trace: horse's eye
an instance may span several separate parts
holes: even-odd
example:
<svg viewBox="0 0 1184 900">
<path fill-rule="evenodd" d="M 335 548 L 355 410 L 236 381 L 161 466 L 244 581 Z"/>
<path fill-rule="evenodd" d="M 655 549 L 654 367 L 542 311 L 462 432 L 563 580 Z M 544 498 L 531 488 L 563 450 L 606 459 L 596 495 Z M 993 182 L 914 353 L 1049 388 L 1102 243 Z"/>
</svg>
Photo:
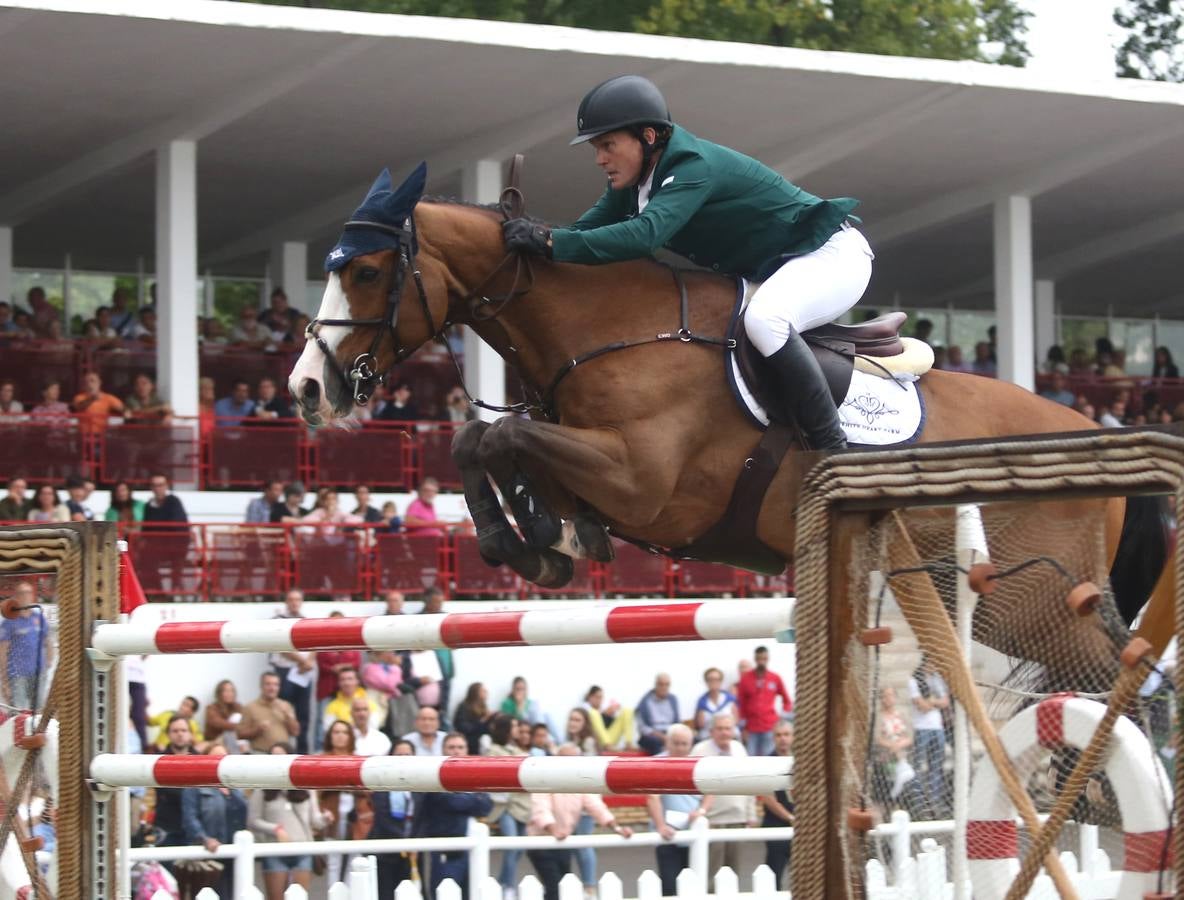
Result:
<svg viewBox="0 0 1184 900">
<path fill-rule="evenodd" d="M 357 270 L 354 276 L 354 282 L 361 284 L 369 284 L 374 283 L 378 278 L 381 272 L 376 268 L 367 266 Z"/>
</svg>

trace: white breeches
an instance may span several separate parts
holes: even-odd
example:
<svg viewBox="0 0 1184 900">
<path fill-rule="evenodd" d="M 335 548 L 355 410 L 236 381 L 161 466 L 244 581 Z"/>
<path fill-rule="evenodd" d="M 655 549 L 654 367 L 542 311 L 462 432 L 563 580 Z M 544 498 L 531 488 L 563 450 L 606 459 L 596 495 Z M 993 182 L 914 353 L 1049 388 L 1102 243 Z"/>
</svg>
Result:
<svg viewBox="0 0 1184 900">
<path fill-rule="evenodd" d="M 791 331 L 802 332 L 830 322 L 842 315 L 860 299 L 869 283 L 874 255 L 863 235 L 855 227 L 846 226 L 837 231 L 819 250 L 789 260 L 760 285 L 747 307 L 745 326 L 749 339 L 764 357 L 771 356 L 785 344 Z"/>
</svg>

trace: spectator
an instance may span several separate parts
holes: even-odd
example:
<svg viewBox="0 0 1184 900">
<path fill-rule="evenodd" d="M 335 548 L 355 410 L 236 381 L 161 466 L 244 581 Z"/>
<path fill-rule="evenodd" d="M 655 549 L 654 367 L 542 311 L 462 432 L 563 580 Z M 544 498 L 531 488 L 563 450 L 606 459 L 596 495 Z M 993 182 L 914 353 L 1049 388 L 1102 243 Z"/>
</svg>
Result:
<svg viewBox="0 0 1184 900">
<path fill-rule="evenodd" d="M 171 492 L 169 480 L 164 474 L 157 472 L 150 476 L 151 497 L 145 504 L 143 512 L 143 527 L 145 531 L 156 531 L 153 542 L 158 552 L 158 564 L 141 570 L 140 574 L 146 590 L 165 589 L 164 578 L 167 572 L 169 589 L 176 594 L 182 591 L 190 544 L 187 514 L 180 499 Z"/>
<path fill-rule="evenodd" d="M 1069 366 L 1065 358 L 1065 354 L 1063 348 L 1059 345 L 1052 345 L 1049 348 L 1046 358 L 1041 365 L 1040 371 L 1046 374 L 1052 374 L 1059 373 L 1062 375 L 1069 375 Z"/>
<path fill-rule="evenodd" d="M 1126 405 L 1125 401 L 1118 399 L 1114 399 L 1108 406 L 1103 408 L 1102 414 L 1098 417 L 1098 421 L 1103 427 L 1112 428 L 1122 427 L 1125 425 Z"/>
<path fill-rule="evenodd" d="M 0 380 L 0 422 L 20 421 L 27 418 L 24 414 L 24 406 L 19 400 L 15 399 L 15 383 L 10 379 Z"/>
<path fill-rule="evenodd" d="M 199 341 L 205 345 L 225 345 L 227 341 L 226 331 L 220 320 L 212 316 L 204 319 L 199 319 Z"/>
<path fill-rule="evenodd" d="M 537 701 L 529 698 L 526 678 L 517 675 L 512 682 L 511 691 L 500 706 L 500 711 L 531 725 L 544 722 L 550 733 L 554 734 L 554 728 L 549 716 L 542 711 Z"/>
<path fill-rule="evenodd" d="M 13 336 L 20 330 L 13 319 L 13 312 L 11 304 L 0 300 L 0 336 L 5 337 Z"/>
<path fill-rule="evenodd" d="M 110 325 L 115 334 L 120 337 L 125 337 L 129 335 L 135 319 L 135 313 L 130 304 L 130 292 L 125 288 L 116 287 L 112 295 L 112 305 L 110 309 Z"/>
<path fill-rule="evenodd" d="M 175 494 L 171 493 L 171 486 L 168 477 L 161 473 L 155 473 L 149 477 L 152 496 L 145 505 L 143 512 L 143 521 L 147 523 L 169 523 L 176 524 L 188 522 L 188 517 L 181 500 Z"/>
<path fill-rule="evenodd" d="M 933 344 L 932 348 L 934 356 L 933 369 L 948 370 L 948 357 L 946 347 L 940 344 Z"/>
<path fill-rule="evenodd" d="M 149 305 L 140 309 L 136 320 L 130 328 L 126 336 L 130 340 L 137 341 L 146 345 L 155 345 L 157 338 L 157 318 L 155 309 Z"/>
<path fill-rule="evenodd" d="M 291 740 L 300 733 L 301 728 L 296 713 L 291 704 L 280 698 L 281 679 L 275 672 L 264 672 L 260 678 L 260 697 L 244 706 L 241 719 L 236 729 L 237 738 L 249 741 L 251 751 L 255 753 L 270 753 L 274 744 L 282 744 L 286 747 L 291 747 Z"/>
<path fill-rule="evenodd" d="M 773 750 L 772 731 L 778 719 L 776 701 L 780 697 L 782 705 L 782 714 L 791 714 L 793 709 L 792 700 L 780 676 L 768 669 L 768 648 L 761 646 L 754 651 L 754 668 L 741 677 L 737 694 L 738 708 L 744 724 L 744 733 L 748 754 L 754 756 L 768 756 Z"/>
<path fill-rule="evenodd" d="M 136 424 L 170 424 L 173 415 L 172 408 L 161 400 L 156 391 L 155 385 L 151 377 L 145 373 L 138 373 L 133 380 L 133 392 L 124 403 L 127 419 Z"/>
<path fill-rule="evenodd" d="M 270 653 L 269 662 L 274 672 L 281 681 L 279 696 L 288 703 L 295 712 L 300 730 L 295 732 L 297 752 L 303 754 L 309 752 L 310 720 L 313 691 L 313 682 L 316 677 L 315 666 L 315 654 L 310 651 L 295 650 Z M 304 619 L 302 608 L 304 598 L 303 591 L 292 589 L 285 594 L 284 605 L 275 615 L 275 619 Z M 268 741 L 268 746 L 276 741 Z"/>
<path fill-rule="evenodd" d="M 187 844 L 203 846 L 208 853 L 213 853 L 224 843 L 231 844 L 235 833 L 246 828 L 247 800 L 240 789 L 225 787 L 202 787 L 182 789 L 182 812 Z M 222 897 L 229 897 L 232 889 L 232 869 L 221 863 L 214 863 L 210 868 L 221 868 L 221 876 L 216 884 L 216 889 Z M 218 746 L 211 751 L 210 756 L 225 756 L 225 748 Z"/>
<path fill-rule="evenodd" d="M 306 843 L 313 841 L 317 832 L 324 828 L 325 821 L 320 809 L 316 793 L 304 790 L 261 789 L 253 791 L 248 804 L 247 827 L 265 841 Z M 297 856 L 263 857 L 262 864 L 266 900 L 282 900 L 288 885 L 296 885 L 308 891 L 312 878 L 312 856 L 306 854 Z M 269 752 L 276 755 L 286 755 L 289 749 L 282 743 L 276 743 Z"/>
<path fill-rule="evenodd" d="M 389 754 L 392 746 L 391 740 L 372 722 L 373 708 L 368 697 L 364 695 L 352 700 L 350 709 L 354 732 L 356 753 L 361 756 L 384 756 Z"/>
<path fill-rule="evenodd" d="M 971 372 L 985 377 L 997 377 L 997 365 L 992 357 L 991 344 L 986 341 L 981 341 L 975 344 L 975 357 L 971 365 Z"/>
<path fill-rule="evenodd" d="M 1040 396 L 1066 406 L 1072 407 L 1075 399 L 1074 393 L 1066 388 L 1067 377 L 1057 370 L 1051 376 L 1050 387 L 1040 392 Z"/>
<path fill-rule="evenodd" d="M 32 318 L 30 313 L 18 309 L 14 311 L 13 319 L 16 329 L 10 333 L 11 337 L 19 338 L 23 340 L 34 340 L 37 336 L 32 329 Z"/>
<path fill-rule="evenodd" d="M 1120 356 L 1109 339 L 1105 337 L 1098 337 L 1095 342 L 1095 361 L 1094 374 L 1105 377 L 1116 377 L 1124 374 L 1120 361 Z"/>
<path fill-rule="evenodd" d="M 913 337 L 927 344 L 932 344 L 933 322 L 926 318 L 921 318 L 916 321 L 914 328 Z"/>
<path fill-rule="evenodd" d="M 1172 354 L 1169 348 L 1165 346 L 1160 346 L 1155 349 L 1152 378 L 1179 378 L 1179 370 L 1177 366 L 1174 362 Z"/>
<path fill-rule="evenodd" d="M 443 741 L 446 736 L 446 732 L 439 730 L 439 714 L 433 707 L 425 706 L 420 709 L 415 720 L 415 731 L 405 735 L 402 739 L 408 741 L 414 747 L 417 756 L 435 756 L 444 755 Z"/>
<path fill-rule="evenodd" d="M 249 349 L 274 349 L 274 343 L 270 332 L 267 327 L 260 323 L 258 319 L 258 312 L 253 306 L 244 306 L 239 312 L 239 321 L 231 331 L 230 336 L 230 343 L 238 347 Z"/>
<path fill-rule="evenodd" d="M 405 597 L 402 591 L 395 589 L 386 589 L 383 593 L 384 610 L 382 614 L 389 616 L 402 615 L 405 611 Z"/>
<path fill-rule="evenodd" d="M 950 345 L 947 349 L 947 356 L 946 371 L 968 373 L 973 370 L 969 365 L 964 362 L 963 353 L 961 347 L 957 345 Z"/>
<path fill-rule="evenodd" d="M 439 527 L 441 523 L 434 507 L 434 502 L 439 492 L 439 482 L 434 478 L 429 476 L 422 480 L 416 490 L 417 496 L 409 505 L 405 513 L 403 523 L 408 536 L 424 536 L 445 537 L 445 531 Z"/>
<path fill-rule="evenodd" d="M 292 329 L 300 315 L 299 311 L 289 306 L 287 294 L 282 287 L 277 286 L 272 290 L 269 300 L 269 307 L 259 318 L 260 323 L 271 332 L 274 340 L 278 342 Z"/>
<path fill-rule="evenodd" d="M 704 679 L 707 689 L 696 703 L 694 724 L 696 731 L 695 735 L 698 740 L 706 739 L 710 735 L 712 718 L 719 713 L 728 713 L 739 719 L 738 707 L 734 696 L 723 688 L 724 676 L 722 670 L 712 666 L 704 672 Z"/>
<path fill-rule="evenodd" d="M 41 391 L 41 403 L 33 408 L 31 415 L 34 420 L 41 420 L 68 419 L 71 413 L 68 405 L 60 400 L 61 385 L 57 380 L 51 380 L 46 382 Z"/>
<path fill-rule="evenodd" d="M 232 385 L 231 394 L 218 400 L 214 407 L 217 424 L 221 426 L 236 425 L 254 413 L 255 405 L 250 396 L 249 383 L 244 379 L 236 378 Z"/>
<path fill-rule="evenodd" d="M 634 726 L 633 709 L 623 708 L 616 699 L 605 701 L 603 689 L 597 685 L 592 685 L 585 695 L 583 707 L 587 715 L 592 733 L 602 750 L 622 746 L 629 748 L 634 746 Z"/>
<path fill-rule="evenodd" d="M 495 805 L 487 820 L 496 824 L 501 835 L 505 837 L 516 837 L 525 835 L 531 812 L 530 795 L 519 792 L 490 795 Z M 529 751 L 521 747 L 516 740 L 518 722 L 511 716 L 504 713 L 496 713 L 490 722 L 490 745 L 485 755 L 491 757 L 525 757 L 530 755 Z M 522 850 L 505 850 L 497 879 L 505 895 L 512 895 L 518 884 L 517 867 L 522 854 Z"/>
<path fill-rule="evenodd" d="M 41 696 L 44 692 L 42 683 L 47 677 L 53 663 L 53 645 L 50 640 L 50 628 L 40 607 L 33 584 L 26 581 L 17 582 L 13 595 L 15 610 L 14 617 L 0 619 L 0 670 L 4 675 L 2 687 L 4 702 L 9 708 L 32 711 L 39 709 Z"/>
<path fill-rule="evenodd" d="M 334 721 L 343 721 L 351 726 L 355 724 L 352 715 L 354 700 L 361 700 L 367 703 L 372 714 L 377 714 L 377 704 L 370 700 L 365 688 L 361 684 L 358 671 L 352 664 L 341 667 L 336 676 L 337 686 L 336 690 L 326 706 L 322 722 L 326 730 Z"/>
<path fill-rule="evenodd" d="M 84 331 L 84 336 L 87 340 L 96 341 L 98 346 L 103 347 L 114 345 L 119 342 L 120 335 L 113 325 L 111 308 L 104 306 L 99 306 L 96 310 L 94 319 L 87 322 Z"/>
<path fill-rule="evenodd" d="M 556 748 L 553 736 L 545 724 L 537 723 L 529 729 L 530 741 L 530 756 L 549 756 L 554 754 Z"/>
<path fill-rule="evenodd" d="M 58 311 L 48 302 L 44 289 L 39 286 L 34 286 L 28 290 L 26 297 L 28 307 L 31 313 L 31 326 L 35 335 L 41 337 L 47 336 L 50 323 L 58 320 Z"/>
<path fill-rule="evenodd" d="M 405 791 L 377 791 L 372 794 L 374 817 L 368 839 L 401 839 L 410 837 L 412 820 L 414 812 L 413 795 Z M 412 873 L 412 853 L 384 853 L 377 856 L 378 889 L 380 898 L 392 897 L 396 888 L 402 881 L 410 880 Z M 390 755 L 399 756 L 415 756 L 415 748 L 410 742 L 400 739 L 394 745 Z"/>
<path fill-rule="evenodd" d="M 666 733 L 670 726 L 680 720 L 677 698 L 671 692 L 671 678 L 666 672 L 656 675 L 654 687 L 644 695 L 637 707 L 637 716 L 641 735 L 638 742 L 640 747 L 649 755 L 653 756 L 665 749 Z"/>
<path fill-rule="evenodd" d="M 587 710 L 581 707 L 576 707 L 570 711 L 563 740 L 579 748 L 581 755 L 594 756 L 599 754 L 601 747 L 594 735 Z"/>
<path fill-rule="evenodd" d="M 879 692 L 879 711 L 877 717 L 878 724 L 873 752 L 872 791 L 873 799 L 883 807 L 885 815 L 895 808 L 895 801 L 900 797 L 905 786 L 915 779 L 915 771 L 908 759 L 913 743 L 909 728 L 897 707 L 896 690 L 890 686 L 883 686 Z"/>
<path fill-rule="evenodd" d="M 33 502 L 26 496 L 27 490 L 27 480 L 21 476 L 14 476 L 8 482 L 7 488 L 8 492 L 4 499 L 0 501 L 0 522 L 7 522 L 26 521 Z"/>
<path fill-rule="evenodd" d="M 148 725 L 157 728 L 156 740 L 152 743 L 159 750 L 163 750 L 168 746 L 169 736 L 167 728 L 169 722 L 178 717 L 182 718 L 188 722 L 193 745 L 196 751 L 201 752 L 201 745 L 204 741 L 202 730 L 196 719 L 197 713 L 200 708 L 200 702 L 194 696 L 185 696 L 181 701 L 176 710 L 165 710 L 148 718 Z"/>
<path fill-rule="evenodd" d="M 747 827 L 757 827 L 755 797 L 746 796 L 714 795 L 705 797 L 700 807 L 707 817 L 711 827 L 733 829 Z M 694 757 L 720 756 L 739 757 L 749 756 L 742 744 L 734 739 L 736 722 L 729 714 L 718 714 L 712 719 L 711 737 L 696 744 L 690 754 Z M 709 853 L 709 871 L 715 872 L 726 864 L 734 871 L 739 871 L 740 845 L 732 843 L 712 843 Z"/>
<path fill-rule="evenodd" d="M 243 719 L 243 705 L 237 701 L 237 692 L 234 683 L 229 679 L 223 679 L 217 683 L 214 692 L 214 701 L 206 706 L 205 723 L 205 738 L 212 744 L 224 744 L 230 753 L 238 750 L 236 729 Z"/>
<path fill-rule="evenodd" d="M 451 649 L 447 648 L 412 652 L 409 656 L 416 676 L 429 678 L 428 683 L 420 685 L 416 693 L 417 699 L 421 705 L 435 706 L 440 714 L 442 726 L 448 731 L 447 712 L 449 708 L 451 693 L 451 682 L 455 674 L 455 665 Z M 437 615 L 443 612 L 444 592 L 437 584 L 427 589 L 420 614 Z M 409 681 L 405 672 L 404 681 Z"/>
<path fill-rule="evenodd" d="M 412 389 L 407 381 L 399 381 L 391 388 L 386 402 L 375 417 L 378 421 L 414 421 L 420 418 L 417 408 L 412 399 Z"/>
<path fill-rule="evenodd" d="M 203 376 L 198 379 L 199 397 L 199 435 L 204 439 L 210 436 L 217 422 L 215 394 L 215 383 L 211 377 Z"/>
<path fill-rule="evenodd" d="M 273 505 L 270 514 L 270 523 L 276 523 L 295 522 L 300 520 L 309 512 L 301 506 L 305 492 L 304 486 L 299 482 L 295 482 L 283 488 L 283 500 Z"/>
<path fill-rule="evenodd" d="M 380 526 L 375 530 L 383 530 L 390 533 L 394 533 L 399 532 L 402 528 L 402 519 L 397 514 L 397 509 L 394 501 L 386 501 L 382 507 L 380 517 Z"/>
<path fill-rule="evenodd" d="M 355 488 L 355 508 L 352 515 L 359 518 L 367 524 L 375 524 L 382 521 L 382 513 L 376 508 L 370 504 L 371 493 L 369 488 L 364 485 L 360 485 Z"/>
<path fill-rule="evenodd" d="M 83 390 L 75 396 L 72 405 L 74 412 L 78 414 L 80 429 L 87 435 L 98 435 L 106 430 L 111 415 L 122 415 L 124 411 L 124 404 L 114 395 L 103 392 L 101 378 L 97 372 L 89 371 L 83 375 Z"/>
<path fill-rule="evenodd" d="M 87 482 L 79 476 L 73 475 L 66 479 L 66 488 L 69 499 L 65 502 L 70 515 L 70 521 L 89 521 L 94 519 L 94 511 L 85 503 L 90 494 L 86 486 Z"/>
<path fill-rule="evenodd" d="M 950 698 L 948 688 L 928 657 L 923 657 L 909 681 L 908 689 L 913 708 L 914 758 L 913 765 L 923 792 L 925 805 L 934 818 L 945 817 L 950 811 L 945 788 L 944 764 L 945 760 L 945 740 L 944 711 L 950 709 Z"/>
<path fill-rule="evenodd" d="M 265 377 L 260 380 L 258 387 L 258 396 L 248 423 L 253 424 L 261 424 L 272 423 L 282 419 L 292 419 L 295 415 L 291 406 L 278 393 L 275 380 L 269 377 Z"/>
<path fill-rule="evenodd" d="M 655 829 L 665 842 L 671 842 L 677 832 L 689 828 L 695 819 L 704 815 L 702 807 L 702 796 L 698 794 L 648 795 L 646 801 L 647 811 Z M 677 896 L 677 878 L 682 870 L 689 867 L 689 846 L 666 843 L 656 846 L 655 850 L 657 869 L 661 883 L 663 896 Z M 670 727 L 666 737 L 666 748 L 659 757 L 682 758 L 690 756 L 693 740 L 692 730 L 680 722 Z"/>
<path fill-rule="evenodd" d="M 445 404 L 448 421 L 458 424 L 477 419 L 477 411 L 470 402 L 463 387 L 458 385 L 452 388 L 445 397 Z"/>
<path fill-rule="evenodd" d="M 244 522 L 251 524 L 264 524 L 270 522 L 272 511 L 276 505 L 280 504 L 284 488 L 282 481 L 278 480 L 270 480 L 264 483 L 262 495 L 249 501 Z"/>
<path fill-rule="evenodd" d="M 311 321 L 307 315 L 300 313 L 297 317 L 292 326 L 282 337 L 282 342 L 294 351 L 299 351 L 303 349 L 306 344 L 308 339 L 307 330 Z"/>
<path fill-rule="evenodd" d="M 106 521 L 129 523 L 143 522 L 146 502 L 134 499 L 130 486 L 126 481 L 120 481 L 111 489 L 109 506 L 104 517 Z"/>
<path fill-rule="evenodd" d="M 1076 347 L 1069 353 L 1069 372 L 1070 376 L 1090 375 L 1094 374 L 1092 364 L 1085 350 L 1080 347 Z"/>
<path fill-rule="evenodd" d="M 316 523 L 324 525 L 361 524 L 362 519 L 357 516 L 348 514 L 339 508 L 338 501 L 338 494 L 334 488 L 322 487 L 317 491 L 317 498 L 313 509 L 303 517 L 302 522 L 308 524 Z M 320 529 L 318 533 L 324 535 L 337 529 Z"/>
<path fill-rule="evenodd" d="M 764 812 L 760 827 L 786 827 L 795 825 L 794 806 L 792 799 L 792 777 L 790 788 L 779 790 L 773 794 L 760 797 Z M 792 846 L 792 841 L 768 841 L 766 845 L 766 856 L 765 863 L 773 872 L 776 879 L 777 889 L 781 890 L 783 877 L 790 865 Z M 771 755 L 781 757 L 791 757 L 794 736 L 793 727 L 789 722 L 780 721 L 774 730 L 774 749 Z"/>
<path fill-rule="evenodd" d="M 600 796 L 592 794 L 565 794 L 540 793 L 531 795 L 531 817 L 528 827 L 528 835 L 549 835 L 561 842 L 575 832 L 581 815 L 587 814 L 603 827 L 609 828 L 623 838 L 632 837 L 632 830 L 618 824 Z M 571 870 L 573 851 L 565 848 L 553 848 L 541 850 L 528 850 L 527 854 L 543 884 L 545 900 L 558 900 L 560 880 Z M 559 747 L 558 756 L 576 756 L 581 752 L 571 743 Z"/>
<path fill-rule="evenodd" d="M 347 790 L 323 790 L 318 793 L 319 805 L 325 821 L 324 829 L 326 840 L 343 840 L 347 838 L 350 814 L 354 812 L 357 798 L 355 792 Z M 321 756 L 356 756 L 356 746 L 353 729 L 349 723 L 344 721 L 333 721 L 326 730 Z M 348 861 L 345 854 L 327 854 L 326 859 L 326 883 L 331 885 L 341 880 L 348 869 Z"/>
<path fill-rule="evenodd" d="M 183 823 L 182 802 L 183 788 L 156 787 L 153 792 L 153 824 L 163 834 L 156 846 L 165 847 L 184 846 L 186 842 Z M 193 753 L 193 737 L 188 720 L 180 716 L 175 716 L 166 722 L 163 755 L 189 755 Z M 164 866 L 176 875 L 178 870 L 175 863 L 166 862 Z"/>
<path fill-rule="evenodd" d="M 47 484 L 41 486 L 36 492 L 33 504 L 28 514 L 28 520 L 35 522 L 70 522 L 70 513 L 65 504 L 61 503 L 57 492 L 53 486 Z"/>
<path fill-rule="evenodd" d="M 402 681 L 401 658 L 394 650 L 371 651 L 369 660 L 361 670 L 362 683 L 371 698 L 379 709 L 380 717 L 388 735 L 397 736 L 402 733 L 401 727 L 403 723 L 396 723 L 398 707 L 396 698 L 400 695 L 399 687 Z"/>
<path fill-rule="evenodd" d="M 453 719 L 453 729 L 464 735 L 468 743 L 468 755 L 482 755 L 482 740 L 488 736 L 490 720 L 496 713 L 488 708 L 488 690 L 481 682 L 470 684 L 463 701 L 457 705 Z"/>
<path fill-rule="evenodd" d="M 338 697 L 340 675 L 350 669 L 355 674 L 355 681 L 360 681 L 360 671 L 362 663 L 362 652 L 358 650 L 334 650 L 315 653 L 317 670 L 315 696 L 317 704 L 317 717 L 318 725 L 314 742 L 319 745 L 325 724 L 326 710 L 330 703 Z M 343 714 L 334 715 L 329 721 L 344 719 L 349 721 L 349 703 L 358 684 L 354 684 L 349 693 L 343 694 L 343 703 L 339 705 L 338 712 Z M 341 613 L 335 610 L 330 617 L 342 617 Z"/>
</svg>

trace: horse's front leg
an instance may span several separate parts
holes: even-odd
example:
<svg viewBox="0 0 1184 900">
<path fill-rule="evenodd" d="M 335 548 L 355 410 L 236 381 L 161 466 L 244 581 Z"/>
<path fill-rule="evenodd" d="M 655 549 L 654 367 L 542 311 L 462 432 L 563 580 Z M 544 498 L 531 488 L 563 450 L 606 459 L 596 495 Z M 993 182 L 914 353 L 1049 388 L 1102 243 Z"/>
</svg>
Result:
<svg viewBox="0 0 1184 900">
<path fill-rule="evenodd" d="M 457 431 L 452 443 L 452 456 L 461 473 L 466 502 L 474 522 L 480 552 L 487 563 L 494 567 L 504 563 L 522 577 L 543 587 L 558 588 L 568 584 L 574 573 L 574 566 L 570 557 L 556 551 L 528 546 L 519 536 L 506 518 L 501 503 L 487 477 L 486 469 L 480 458 L 479 448 L 490 426 L 485 422 L 471 422 Z"/>
</svg>

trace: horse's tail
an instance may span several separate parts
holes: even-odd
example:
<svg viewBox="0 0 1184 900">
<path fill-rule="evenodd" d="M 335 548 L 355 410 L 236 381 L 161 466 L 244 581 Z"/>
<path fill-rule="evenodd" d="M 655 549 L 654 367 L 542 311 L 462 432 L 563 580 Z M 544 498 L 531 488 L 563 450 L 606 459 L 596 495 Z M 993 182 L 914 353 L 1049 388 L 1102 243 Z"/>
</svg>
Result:
<svg viewBox="0 0 1184 900">
<path fill-rule="evenodd" d="M 1123 525 L 1118 548 L 1110 572 L 1110 582 L 1116 604 L 1123 619 L 1129 626 L 1150 596 L 1166 563 L 1172 539 L 1170 513 L 1171 508 L 1166 496 L 1138 496 L 1127 498 Z"/>
</svg>

